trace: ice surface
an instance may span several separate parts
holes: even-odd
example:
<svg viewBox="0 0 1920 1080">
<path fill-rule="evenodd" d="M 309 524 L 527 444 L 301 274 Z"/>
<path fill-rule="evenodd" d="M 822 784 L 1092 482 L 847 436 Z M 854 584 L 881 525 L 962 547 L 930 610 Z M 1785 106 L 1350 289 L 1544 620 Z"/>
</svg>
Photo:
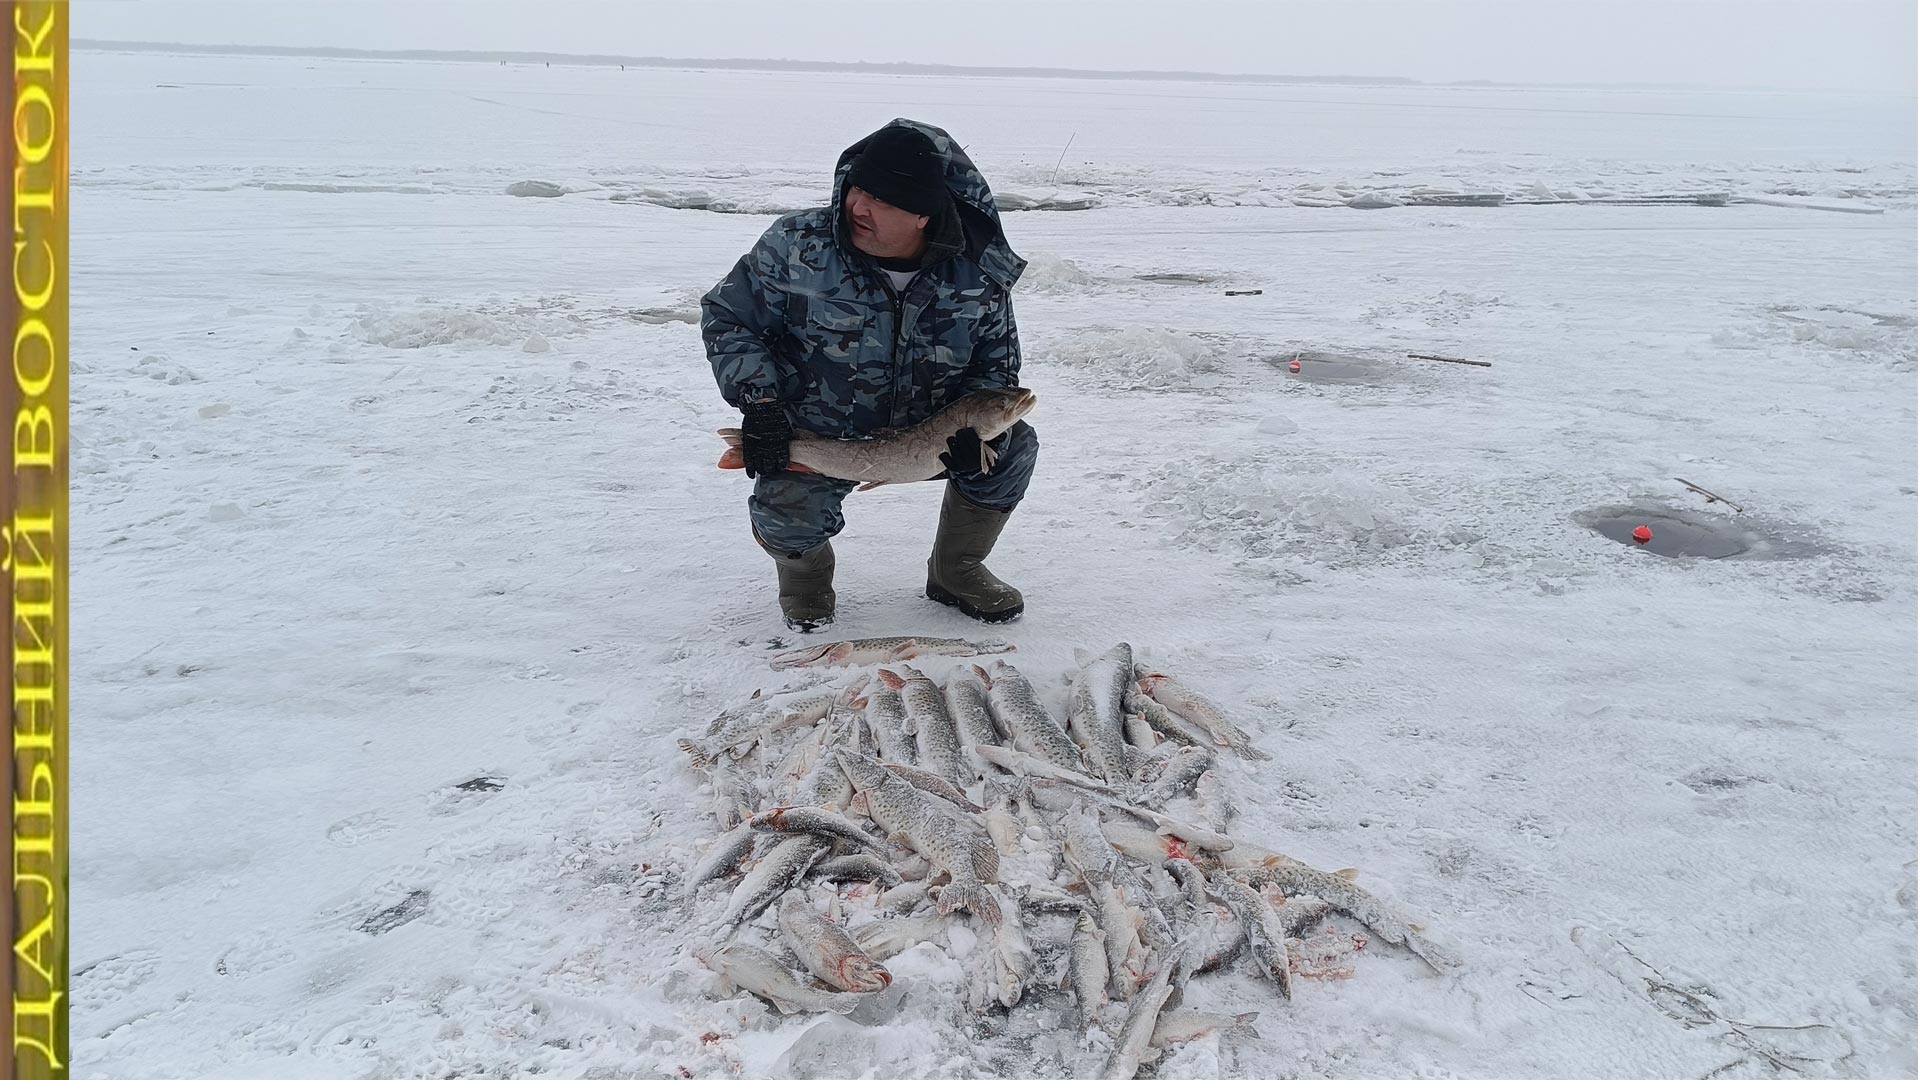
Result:
<svg viewBox="0 0 1920 1080">
<path fill-rule="evenodd" d="M 965 972 L 932 947 L 896 956 L 900 1014 L 835 1044 L 748 998 L 714 999 L 685 945 L 677 882 L 712 832 L 707 799 L 670 740 L 773 680 L 765 658 L 784 645 L 769 567 L 745 528 L 745 478 L 713 468 L 725 424 L 691 312 L 779 209 L 818 200 L 837 150 L 898 114 L 946 124 L 1006 192 L 1098 195 L 1084 212 L 1008 214 L 1011 242 L 1036 268 L 1016 302 L 1043 449 L 1033 488 L 991 560 L 1030 605 L 1004 632 L 1044 672 L 1121 638 L 1225 704 L 1277 754 L 1236 778 L 1243 834 L 1324 867 L 1349 867 L 1457 946 L 1464 968 L 1449 979 L 1369 948 L 1286 1004 L 1241 975 L 1196 980 L 1187 1005 L 1261 1015 L 1260 1038 L 1184 1048 L 1161 1075 L 1547 1077 L 1765 1075 L 1760 1047 L 1815 1058 L 1806 1075 L 1891 1076 L 1914 1061 L 1915 259 L 1913 104 L 1818 95 L 1137 84 L 81 54 L 74 58 L 74 591 L 74 1075 L 105 1080 L 752 1075 L 864 1045 L 890 1076 L 1062 1075 L 1078 1036 L 944 1013 Z M 852 496 L 837 580 L 846 636 L 978 632 L 918 595 L 940 490 L 929 484 Z M 1578 519 L 1597 506 L 1689 505 L 1681 474 L 1808 547 L 1794 559 L 1664 560 L 1607 540 Z M 1410 361 L 1395 379 L 1341 384 L 1288 378 L 1270 359 L 1305 350 L 1393 359 L 1411 350 L 1492 360 L 1490 370 Z M 1363 191 L 1526 192 L 1536 183 L 1586 205 L 1345 209 Z M 1613 196 L 1693 192 L 1868 202 L 1879 216 L 1753 204 L 1591 206 Z M 564 199 L 504 197 L 528 177 L 566 187 Z M 714 214 L 616 195 L 703 196 Z M 1650 987 L 1615 944 L 1648 962 L 1678 991 Z M 1138 280 L 1170 272 L 1216 278 L 1211 286 Z"/>
</svg>

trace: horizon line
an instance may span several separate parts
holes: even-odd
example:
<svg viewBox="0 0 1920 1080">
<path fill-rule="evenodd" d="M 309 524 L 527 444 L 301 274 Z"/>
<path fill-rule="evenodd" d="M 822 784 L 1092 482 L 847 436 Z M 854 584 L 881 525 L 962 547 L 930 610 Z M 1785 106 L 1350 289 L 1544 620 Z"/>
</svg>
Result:
<svg viewBox="0 0 1920 1080">
<path fill-rule="evenodd" d="M 1701 83 L 1597 82 L 1548 83 L 1481 79 L 1434 81 L 1387 75 L 1293 75 L 1146 69 L 1090 69 L 1030 66 L 956 65 L 893 61 L 826 61 L 761 58 L 687 58 L 499 50 L 371 49 L 353 47 L 183 43 L 74 38 L 69 47 L 91 51 L 173 52 L 195 55 L 280 56 L 335 59 L 416 60 L 445 62 L 560 63 L 581 66 L 627 65 L 656 68 L 682 68 L 788 72 L 833 72 L 930 76 L 1055 78 L 1101 80 L 1262 83 L 1284 85 L 1330 85 L 1439 88 L 1661 90 L 1797 93 L 1841 93 L 1869 95 L 1874 92 L 1752 86 L 1730 86 Z"/>
</svg>

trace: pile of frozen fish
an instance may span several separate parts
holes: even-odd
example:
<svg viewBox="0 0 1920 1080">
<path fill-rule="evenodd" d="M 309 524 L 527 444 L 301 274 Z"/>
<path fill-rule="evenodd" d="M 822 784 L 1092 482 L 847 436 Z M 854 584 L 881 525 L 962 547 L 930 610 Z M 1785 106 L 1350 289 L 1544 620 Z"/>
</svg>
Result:
<svg viewBox="0 0 1920 1080">
<path fill-rule="evenodd" d="M 682 886 L 701 933 L 689 950 L 729 988 L 753 994 L 785 1012 L 849 1012 L 894 984 L 886 961 L 924 942 L 946 947 L 950 930 L 965 925 L 967 992 L 953 1007 L 982 1013 L 1064 993 L 1105 1059 L 1101 1075 L 1127 1077 L 1170 1045 L 1216 1031 L 1247 1028 L 1254 1015 L 1214 1016 L 1179 1007 L 1192 977 L 1242 964 L 1289 999 L 1298 975 L 1322 974 L 1364 936 L 1313 931 L 1334 912 L 1355 920 L 1381 941 L 1413 952 L 1436 969 L 1449 962 L 1409 922 L 1353 882 L 1354 871 L 1325 872 L 1228 834 L 1236 811 L 1219 765 L 1226 755 L 1266 759 L 1219 707 L 1174 677 L 1137 663 L 1128 644 L 1077 659 L 1063 723 L 1043 702 L 1043 692 L 1005 658 L 975 659 L 1011 646 L 949 639 L 909 638 L 840 642 L 779 655 L 775 669 L 855 668 L 839 685 L 819 677 L 731 708 L 681 746 L 709 786 L 721 834 L 685 873 Z M 942 685 L 907 660 L 959 656 Z"/>
</svg>

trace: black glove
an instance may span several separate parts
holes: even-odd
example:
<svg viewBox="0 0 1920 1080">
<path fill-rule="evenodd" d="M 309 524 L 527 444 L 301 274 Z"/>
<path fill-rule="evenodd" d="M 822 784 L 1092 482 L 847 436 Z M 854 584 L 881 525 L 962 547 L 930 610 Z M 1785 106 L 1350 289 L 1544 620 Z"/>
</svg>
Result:
<svg viewBox="0 0 1920 1080">
<path fill-rule="evenodd" d="M 742 448 L 745 472 L 749 478 L 785 471 L 789 464 L 789 447 L 793 431 L 783 405 L 776 401 L 748 402 L 743 405 Z"/>
<path fill-rule="evenodd" d="M 972 476 L 981 473 L 983 464 L 982 443 L 975 429 L 966 427 L 947 439 L 948 452 L 938 455 L 947 476 Z"/>
</svg>

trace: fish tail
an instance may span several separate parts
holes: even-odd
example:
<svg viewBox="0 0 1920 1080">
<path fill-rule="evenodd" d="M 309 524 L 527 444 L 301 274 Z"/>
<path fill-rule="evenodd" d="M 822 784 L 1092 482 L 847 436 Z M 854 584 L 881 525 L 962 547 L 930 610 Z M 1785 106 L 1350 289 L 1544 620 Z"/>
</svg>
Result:
<svg viewBox="0 0 1920 1080">
<path fill-rule="evenodd" d="M 713 759 L 709 753 L 691 740 L 683 738 L 676 741 L 679 748 L 688 754 L 695 769 L 704 770 L 711 766 Z"/>
</svg>

